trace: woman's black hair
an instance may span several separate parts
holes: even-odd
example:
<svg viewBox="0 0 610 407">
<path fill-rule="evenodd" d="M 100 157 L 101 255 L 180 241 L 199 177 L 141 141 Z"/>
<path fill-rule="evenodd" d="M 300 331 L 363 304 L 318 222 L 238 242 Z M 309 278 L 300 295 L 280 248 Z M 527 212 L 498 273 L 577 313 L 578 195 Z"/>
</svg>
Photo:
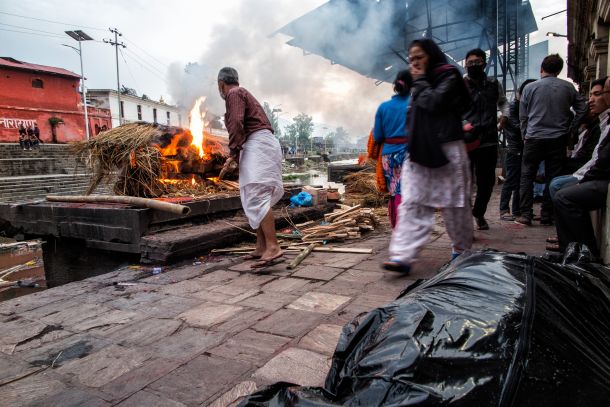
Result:
<svg viewBox="0 0 610 407">
<path fill-rule="evenodd" d="M 416 46 L 420 48 L 424 51 L 428 57 L 428 65 L 427 69 L 426 76 L 431 77 L 434 68 L 439 65 L 448 63 L 447 59 L 445 55 L 438 45 L 432 40 L 427 38 L 422 39 L 413 40 L 409 46 L 409 50 Z"/>
<path fill-rule="evenodd" d="M 523 94 L 523 89 L 524 91 L 525 86 L 536 81 L 535 79 L 527 79 L 521 84 L 518 90 L 518 94 L 521 95 Z"/>
<path fill-rule="evenodd" d="M 398 72 L 393 84 L 394 84 L 394 90 L 398 95 L 403 96 L 407 96 L 412 86 L 413 80 L 411 75 L 408 70 L 402 70 Z"/>
</svg>

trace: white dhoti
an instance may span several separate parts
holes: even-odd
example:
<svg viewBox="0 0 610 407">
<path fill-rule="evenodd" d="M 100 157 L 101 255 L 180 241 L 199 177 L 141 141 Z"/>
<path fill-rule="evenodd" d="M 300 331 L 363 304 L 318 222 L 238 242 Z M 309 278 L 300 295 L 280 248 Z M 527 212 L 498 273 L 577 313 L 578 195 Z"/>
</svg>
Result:
<svg viewBox="0 0 610 407">
<path fill-rule="evenodd" d="M 254 229 L 258 229 L 262 220 L 273 206 L 284 196 L 282 177 L 282 154 L 279 142 L 270 130 L 261 130 L 251 134 L 243 145 L 240 155 L 239 171 L 240 196 L 243 209 L 250 225 Z"/>
</svg>

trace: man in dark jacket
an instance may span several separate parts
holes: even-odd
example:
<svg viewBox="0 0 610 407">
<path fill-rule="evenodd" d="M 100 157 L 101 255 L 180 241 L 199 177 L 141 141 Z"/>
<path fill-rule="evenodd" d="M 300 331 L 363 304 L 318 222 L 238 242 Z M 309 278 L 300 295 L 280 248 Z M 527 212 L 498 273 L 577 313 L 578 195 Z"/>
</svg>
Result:
<svg viewBox="0 0 610 407">
<path fill-rule="evenodd" d="M 595 236 L 589 212 L 607 206 L 608 186 L 610 179 L 610 138 L 608 134 L 609 128 L 606 121 L 598 144 L 593 152 L 591 160 L 582 167 L 575 175 L 579 179 L 578 183 L 564 187 L 555 193 L 553 201 L 556 213 L 556 226 L 560 250 L 564 251 L 569 243 L 574 242 L 586 244 L 595 256 L 599 256 L 599 250 Z M 610 79 L 607 79 L 604 87 L 603 96 L 606 102 L 610 107 Z M 599 117 L 608 122 L 608 109 Z"/>
<path fill-rule="evenodd" d="M 500 214 L 501 220 L 515 220 L 515 217 L 520 215 L 519 199 L 520 201 L 519 188 L 521 172 L 523 145 L 523 141 L 520 129 L 519 112 L 519 104 L 520 96 L 526 86 L 536 80 L 532 79 L 528 79 L 522 83 L 516 95 L 515 99 L 510 105 L 508 118 L 504 130 L 506 145 L 505 165 L 506 177 L 505 181 L 503 185 L 500 200 Z M 509 206 L 511 199 L 512 194 L 512 216 Z"/>
<path fill-rule="evenodd" d="M 469 153 L 473 173 L 476 178 L 477 192 L 472 212 L 479 230 L 488 230 L 489 226 L 484 216 L 492 193 L 496 177 L 495 172 L 498 150 L 498 109 L 502 115 L 500 119 L 501 126 L 505 125 L 509 106 L 501 84 L 494 78 L 490 78 L 485 74 L 486 56 L 484 51 L 478 48 L 470 51 L 466 55 L 466 63 L 467 73 L 465 80 L 472 99 L 471 108 L 462 118 L 473 126 L 472 134 L 479 139 L 480 143 L 479 147 Z"/>
</svg>

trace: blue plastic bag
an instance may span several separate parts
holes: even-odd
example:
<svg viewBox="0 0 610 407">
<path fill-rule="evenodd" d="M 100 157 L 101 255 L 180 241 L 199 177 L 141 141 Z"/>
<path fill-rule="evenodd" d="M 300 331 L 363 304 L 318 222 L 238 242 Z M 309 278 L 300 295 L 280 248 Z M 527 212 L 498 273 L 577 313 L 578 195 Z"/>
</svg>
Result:
<svg viewBox="0 0 610 407">
<path fill-rule="evenodd" d="M 291 206 L 301 206 L 305 207 L 309 206 L 313 206 L 313 199 L 312 195 L 308 193 L 303 191 L 298 194 L 293 196 L 290 198 Z"/>
</svg>

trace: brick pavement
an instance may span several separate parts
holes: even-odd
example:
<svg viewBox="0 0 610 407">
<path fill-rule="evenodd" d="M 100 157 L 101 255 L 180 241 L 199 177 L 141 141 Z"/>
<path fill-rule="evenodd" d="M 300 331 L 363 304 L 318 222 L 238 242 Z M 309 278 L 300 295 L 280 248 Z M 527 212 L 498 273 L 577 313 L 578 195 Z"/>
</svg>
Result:
<svg viewBox="0 0 610 407">
<path fill-rule="evenodd" d="M 387 229 L 376 231 L 364 239 L 348 245 L 373 248 L 373 255 L 314 253 L 295 270 L 287 271 L 283 263 L 255 273 L 237 259 L 226 258 L 219 262 L 175 267 L 155 276 L 127 268 L 0 304 L 0 399 L 4 405 L 63 406 L 180 406 L 211 405 L 216 407 L 234 405 L 239 398 L 265 385 L 281 380 L 306 385 L 322 385 L 341 327 L 355 316 L 394 299 L 405 286 L 416 279 L 431 277 L 450 258 L 449 239 L 439 224 L 410 276 L 405 277 L 379 270 L 379 263 L 385 260 L 389 236 Z M 490 207 L 488 218 L 492 230 L 476 233 L 475 247 L 542 254 L 545 236 L 555 233 L 553 228 L 536 226 L 530 228 L 499 221 L 496 193 Z M 132 284 L 119 287 L 116 283 Z"/>
</svg>

